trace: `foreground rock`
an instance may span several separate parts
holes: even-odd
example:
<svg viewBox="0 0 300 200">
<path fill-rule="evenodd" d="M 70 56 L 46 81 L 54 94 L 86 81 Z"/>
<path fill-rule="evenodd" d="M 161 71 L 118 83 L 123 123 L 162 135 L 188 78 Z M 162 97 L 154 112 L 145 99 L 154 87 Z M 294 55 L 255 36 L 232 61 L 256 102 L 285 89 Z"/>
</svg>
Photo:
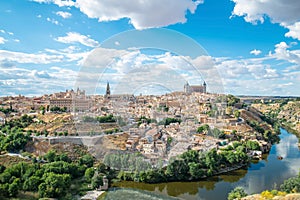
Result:
<svg viewBox="0 0 300 200">
<path fill-rule="evenodd" d="M 271 199 L 278 200 L 299 200 L 300 198 L 300 193 L 297 193 L 293 194 L 288 194 L 284 196 L 276 196 Z M 267 199 L 263 197 L 259 194 L 254 194 L 256 195 L 252 195 L 242 198 L 242 200 L 263 200 Z"/>
</svg>

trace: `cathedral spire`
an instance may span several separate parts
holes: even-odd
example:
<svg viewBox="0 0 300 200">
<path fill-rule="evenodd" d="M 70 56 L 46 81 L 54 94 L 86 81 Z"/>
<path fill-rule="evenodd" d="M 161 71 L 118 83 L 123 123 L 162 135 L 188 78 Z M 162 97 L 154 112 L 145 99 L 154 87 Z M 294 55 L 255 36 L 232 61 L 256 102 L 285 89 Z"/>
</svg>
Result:
<svg viewBox="0 0 300 200">
<path fill-rule="evenodd" d="M 111 94 L 110 91 L 110 86 L 108 81 L 107 83 L 106 92 L 106 96 L 109 96 Z"/>
</svg>

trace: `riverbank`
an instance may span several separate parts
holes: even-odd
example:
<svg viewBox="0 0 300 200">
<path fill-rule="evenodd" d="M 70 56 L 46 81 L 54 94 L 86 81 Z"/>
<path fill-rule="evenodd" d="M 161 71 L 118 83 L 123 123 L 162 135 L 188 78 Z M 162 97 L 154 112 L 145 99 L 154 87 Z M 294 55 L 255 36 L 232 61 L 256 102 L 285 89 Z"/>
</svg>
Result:
<svg viewBox="0 0 300 200">
<path fill-rule="evenodd" d="M 299 130 L 297 130 L 295 129 L 290 126 L 283 123 L 281 123 L 281 126 L 289 132 L 295 135 L 299 138 L 300 138 L 300 134 Z"/>
<path fill-rule="evenodd" d="M 278 185 L 282 184 L 285 179 L 298 175 L 298 171 L 300 164 L 300 154 L 297 146 L 298 140 L 295 135 L 291 134 L 285 130 L 281 128 L 279 137 L 282 138 L 278 144 L 274 144 L 266 158 L 251 163 L 247 169 L 242 168 L 227 172 L 211 177 L 191 182 L 174 182 L 151 184 L 129 181 L 124 181 L 113 184 L 113 187 L 124 188 L 133 188 L 153 192 L 151 193 L 166 195 L 183 199 L 195 200 L 197 199 L 212 200 L 210 199 L 226 200 L 229 192 L 237 186 L 242 186 L 248 194 L 260 193 L 262 191 L 272 189 L 275 183 Z M 284 160 L 278 160 L 277 158 L 277 154 L 284 155 Z"/>
<path fill-rule="evenodd" d="M 293 194 L 289 194 L 282 196 L 275 196 L 271 198 L 274 200 L 299 200 L 300 198 L 300 193 L 295 193 Z M 260 200 L 267 199 L 265 198 L 260 194 L 253 194 L 255 195 L 246 196 L 248 197 L 244 197 L 240 200 Z"/>
</svg>

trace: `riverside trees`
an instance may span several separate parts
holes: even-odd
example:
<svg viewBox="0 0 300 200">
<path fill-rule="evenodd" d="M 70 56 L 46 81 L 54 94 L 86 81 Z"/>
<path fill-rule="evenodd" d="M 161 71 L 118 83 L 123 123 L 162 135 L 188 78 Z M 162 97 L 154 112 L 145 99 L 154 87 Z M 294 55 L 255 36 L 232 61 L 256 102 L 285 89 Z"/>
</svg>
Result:
<svg viewBox="0 0 300 200">
<path fill-rule="evenodd" d="M 2 166 L 0 173 L 0 199 L 5 197 L 8 198 L 15 197 L 19 191 L 27 191 L 38 192 L 39 197 L 56 198 L 62 199 L 68 194 L 76 192 L 71 190 L 70 187 L 74 180 L 82 180 L 85 182 L 90 183 L 94 181 L 93 177 L 85 180 L 84 174 L 89 174 L 90 168 L 94 162 L 93 158 L 89 155 L 85 155 L 77 161 L 73 161 L 64 154 L 57 154 L 51 151 L 45 157 L 49 162 L 44 164 L 42 163 L 27 163 L 21 162 L 6 168 Z M 97 184 L 102 183 L 98 180 Z"/>
<path fill-rule="evenodd" d="M 30 139 L 30 135 L 24 132 L 24 128 L 33 123 L 33 118 L 27 115 L 24 115 L 18 119 L 14 119 L 1 126 L 0 127 L 1 132 L 0 133 L 0 151 L 17 152 L 20 150 L 23 150 L 25 146 Z"/>
<path fill-rule="evenodd" d="M 128 180 L 144 182 L 149 183 L 154 183 L 170 181 L 183 181 L 198 180 L 205 177 L 211 176 L 215 174 L 220 172 L 224 172 L 228 170 L 232 167 L 241 166 L 247 164 L 249 160 L 249 158 L 246 153 L 246 149 L 241 143 L 237 143 L 230 148 L 217 152 L 216 148 L 205 153 L 192 150 L 190 150 L 171 160 L 166 167 L 158 168 L 154 168 L 148 167 L 144 169 L 140 168 L 135 168 L 137 160 L 131 164 L 134 166 L 129 166 L 133 159 L 132 157 L 128 155 L 124 157 L 115 155 L 107 157 L 105 163 L 110 166 L 114 168 L 118 168 L 120 171 L 118 177 L 123 180 Z M 125 168 L 121 168 L 123 162 Z M 116 166 L 115 163 L 120 163 Z M 137 154 L 135 158 L 138 158 Z M 120 161 L 123 160 L 124 162 Z"/>
</svg>

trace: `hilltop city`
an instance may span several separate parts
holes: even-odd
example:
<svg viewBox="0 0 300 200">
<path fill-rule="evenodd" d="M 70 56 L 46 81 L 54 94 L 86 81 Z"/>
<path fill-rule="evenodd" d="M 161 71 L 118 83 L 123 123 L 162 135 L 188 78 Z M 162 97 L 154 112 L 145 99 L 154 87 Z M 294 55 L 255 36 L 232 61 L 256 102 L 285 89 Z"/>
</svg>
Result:
<svg viewBox="0 0 300 200">
<path fill-rule="evenodd" d="M 107 83 L 105 95 L 86 95 L 84 90 L 69 90 L 39 97 L 28 98 L 23 96 L 11 97 L 2 97 L 0 103 L 5 108 L 9 108 L 18 111 L 7 116 L 3 113 L 1 119 L 2 123 L 9 118 L 13 118 L 24 114 L 35 116 L 36 124 L 26 128 L 32 131 L 46 132 L 47 135 L 34 136 L 36 141 L 49 140 L 50 143 L 56 143 L 71 142 L 86 145 L 97 158 L 102 158 L 108 152 L 115 150 L 131 152 L 140 152 L 154 166 L 160 161 L 166 166 L 170 159 L 190 150 L 195 150 L 201 152 L 206 152 L 212 149 L 224 148 L 231 143 L 238 140 L 253 141 L 259 145 L 257 151 L 248 153 L 258 156 L 269 150 L 271 143 L 265 140 L 264 133 L 270 134 L 274 131 L 271 126 L 260 119 L 261 114 L 254 108 L 247 105 L 231 95 L 210 94 L 207 90 L 207 86 L 205 82 L 201 85 L 190 85 L 186 83 L 183 87 L 183 91 L 169 93 L 162 95 L 141 95 L 137 96 L 125 94 L 111 94 L 110 84 Z M 58 137 L 63 132 L 69 137 Z M 260 127 L 262 131 L 255 130 L 255 126 Z M 98 140 L 102 140 L 101 145 L 97 145 Z M 93 141 L 85 139 L 88 135 Z"/>
<path fill-rule="evenodd" d="M 84 89 L 77 88 L 51 94 L 46 94 L 39 97 L 12 96 L 0 97 L 0 188 L 4 197 L 39 198 L 37 197 L 74 198 L 79 194 L 83 195 L 80 199 L 93 199 L 104 194 L 104 191 L 121 181 L 131 181 L 149 183 L 156 183 L 178 181 L 195 181 L 216 175 L 247 167 L 251 160 L 261 160 L 270 150 L 273 144 L 279 141 L 280 126 L 299 132 L 299 98 L 267 97 L 249 97 L 245 96 L 237 97 L 230 95 L 210 93 L 207 84 L 196 85 L 184 84 L 181 91 L 176 91 L 160 95 L 152 95 L 114 94 L 108 81 L 105 93 L 101 95 L 87 95 Z M 232 191 L 233 196 L 243 194 L 239 189 Z M 21 171 L 25 172 L 28 181 L 22 176 Z M 33 192 L 31 196 L 26 196 L 28 191 Z M 284 159 L 282 155 L 278 155 L 279 160 Z M 33 168 L 39 169 L 33 174 Z"/>
</svg>

